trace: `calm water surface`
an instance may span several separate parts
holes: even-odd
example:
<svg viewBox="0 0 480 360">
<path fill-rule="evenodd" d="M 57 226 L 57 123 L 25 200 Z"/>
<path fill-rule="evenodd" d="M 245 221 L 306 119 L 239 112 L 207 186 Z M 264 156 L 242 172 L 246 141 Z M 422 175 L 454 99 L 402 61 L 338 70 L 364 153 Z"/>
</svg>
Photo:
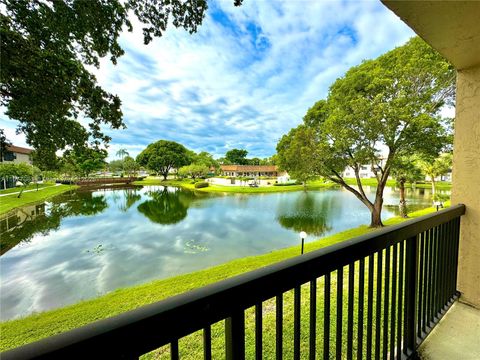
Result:
<svg viewBox="0 0 480 360">
<path fill-rule="evenodd" d="M 221 195 L 196 193 L 180 189 L 157 186 L 124 188 L 112 190 L 76 191 L 63 194 L 44 204 L 25 207 L 0 219 L 1 244 L 0 271 L 0 319 L 4 320 L 59 307 L 104 294 L 115 289 L 173 276 L 212 266 L 236 258 L 265 253 L 281 248 L 300 244 L 298 234 L 302 229 L 309 234 L 307 241 L 313 241 L 319 237 L 368 223 L 370 217 L 367 208 L 349 192 L 337 189 L 305 192 Z M 428 190 L 418 189 L 407 193 L 410 209 L 428 206 L 432 203 Z M 386 189 L 383 219 L 395 215 L 396 207 L 387 206 L 398 204 L 398 193 L 392 189 Z"/>
</svg>

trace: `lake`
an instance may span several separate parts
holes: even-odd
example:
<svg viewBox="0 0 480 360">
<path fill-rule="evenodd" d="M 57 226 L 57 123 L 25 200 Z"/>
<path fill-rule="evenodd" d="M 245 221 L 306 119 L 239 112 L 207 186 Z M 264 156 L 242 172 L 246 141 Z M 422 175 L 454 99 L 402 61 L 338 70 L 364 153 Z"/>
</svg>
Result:
<svg viewBox="0 0 480 360">
<path fill-rule="evenodd" d="M 369 223 L 370 216 L 367 208 L 349 192 L 339 189 L 260 194 L 210 194 L 194 192 L 171 187 L 148 186 L 93 190 L 79 190 L 62 194 L 45 203 L 25 207 L 0 218 L 1 245 L 0 250 L 0 313 L 2 321 L 63 306 L 104 294 L 113 290 L 194 271 L 242 257 L 266 253 L 273 250 L 301 244 L 298 233 L 303 230 L 308 233 L 307 242 L 350 228 Z M 429 189 L 408 189 L 407 198 L 411 210 L 429 206 L 432 202 Z M 398 201 L 398 191 L 386 187 L 383 215 L 384 220 L 396 214 Z"/>
</svg>

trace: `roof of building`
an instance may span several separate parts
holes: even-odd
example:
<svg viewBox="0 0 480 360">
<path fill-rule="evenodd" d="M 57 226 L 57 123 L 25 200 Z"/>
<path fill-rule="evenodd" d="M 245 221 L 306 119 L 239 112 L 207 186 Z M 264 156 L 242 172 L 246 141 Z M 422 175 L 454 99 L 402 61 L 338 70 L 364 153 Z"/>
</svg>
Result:
<svg viewBox="0 0 480 360">
<path fill-rule="evenodd" d="M 26 148 L 12 145 L 8 145 L 10 146 L 7 146 L 7 150 L 15 153 L 26 154 L 28 155 L 32 153 L 33 151 L 33 149 Z"/>
<path fill-rule="evenodd" d="M 224 171 L 235 171 L 254 172 L 276 172 L 278 171 L 277 166 L 271 165 L 221 165 L 221 170 Z"/>
</svg>

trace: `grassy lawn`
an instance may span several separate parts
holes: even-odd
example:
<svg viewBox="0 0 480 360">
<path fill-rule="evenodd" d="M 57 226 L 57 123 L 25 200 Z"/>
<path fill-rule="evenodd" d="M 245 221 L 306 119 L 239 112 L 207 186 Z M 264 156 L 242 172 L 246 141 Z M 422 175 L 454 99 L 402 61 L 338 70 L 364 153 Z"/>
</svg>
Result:
<svg viewBox="0 0 480 360">
<path fill-rule="evenodd" d="M 436 183 L 436 188 L 440 190 L 450 190 L 452 186 L 451 182 L 440 181 Z M 362 185 L 373 186 L 377 186 L 377 179 L 369 178 L 367 179 L 361 179 Z M 416 183 L 415 186 L 417 188 L 422 188 L 431 189 L 431 184 L 429 181 L 424 183 Z M 357 183 L 355 178 L 346 178 L 345 180 L 347 184 L 352 185 L 356 185 Z M 387 185 L 392 187 L 396 186 L 396 181 L 392 179 L 387 180 Z M 407 182 L 406 187 L 412 187 L 413 185 Z"/>
<path fill-rule="evenodd" d="M 318 189 L 335 187 L 336 185 L 332 183 L 327 183 L 319 181 L 308 182 L 306 188 L 302 185 L 275 186 L 261 187 L 235 186 L 209 185 L 208 187 L 204 188 L 195 189 L 194 184 L 191 184 L 191 180 L 169 180 L 165 181 L 158 179 L 147 178 L 145 180 L 133 182 L 134 185 L 154 185 L 175 186 L 197 191 L 201 192 L 244 193 L 261 193 L 284 192 L 310 190 L 314 190 Z"/>
<path fill-rule="evenodd" d="M 299 245 L 261 255 L 237 259 L 224 264 L 192 273 L 155 281 L 135 287 L 120 289 L 98 298 L 81 302 L 67 307 L 33 315 L 20 319 L 4 322 L 0 324 L 1 341 L 0 346 L 1 351 L 15 347 L 87 324 L 97 320 L 104 319 L 141 306 L 252 270 L 295 256 L 299 254 Z M 362 226 L 341 232 L 310 243 L 306 243 L 305 251 L 311 251 L 337 243 L 375 230 L 371 229 L 366 226 Z M 274 347 L 267 344 L 274 344 L 274 305 L 271 300 L 264 303 L 265 311 L 264 323 L 265 327 L 265 351 L 273 352 Z M 197 332 L 181 341 L 183 354 L 189 359 L 195 359 L 199 358 L 202 343 L 201 334 Z M 284 315 L 285 341 L 291 341 L 293 314 L 292 295 L 285 292 L 285 311 Z M 212 346 L 215 352 L 222 350 L 224 337 L 222 324 L 216 324 L 212 329 Z M 253 340 L 253 310 L 247 310 L 247 339 Z M 162 349 L 146 356 L 148 358 L 161 358 L 168 356 L 168 350 Z M 417 217 L 434 211 L 433 207 L 410 214 L 412 218 Z M 405 221 L 400 218 L 393 218 L 384 222 L 387 226 Z M 302 330 L 302 347 L 307 346 L 308 342 L 306 332 Z M 302 307 L 302 319 L 308 317 L 308 309 L 306 305 Z M 252 349 L 250 345 L 247 349 L 247 358 L 251 358 Z M 322 297 L 321 286 L 318 286 L 318 300 Z M 304 296 L 301 303 L 308 304 L 308 298 Z M 303 322 L 302 327 L 308 328 L 308 322 Z M 265 353 L 265 358 L 271 358 L 270 354 Z M 307 294 L 309 289 L 304 289 L 302 293 Z M 332 290 L 334 287 L 334 277 L 332 277 Z M 332 296 L 332 309 L 335 304 Z M 292 356 L 285 354 L 286 358 Z"/>
<path fill-rule="evenodd" d="M 11 210 L 25 205 L 42 201 L 66 191 L 73 190 L 79 187 L 75 185 L 60 185 L 56 186 L 46 187 L 38 191 L 24 192 L 19 199 L 16 194 L 14 194 L 0 197 L 0 214 L 6 213 Z"/>
<path fill-rule="evenodd" d="M 5 190 L 0 190 L 0 195 L 3 194 L 15 193 L 21 191 L 22 187 L 13 187 L 15 188 L 3 189 Z M 53 182 L 47 182 L 49 183 L 44 183 L 38 184 L 38 189 L 44 188 L 47 187 L 53 186 L 56 184 Z M 33 184 L 29 184 L 25 189 L 26 190 L 30 190 L 37 189 L 37 185 Z"/>
<path fill-rule="evenodd" d="M 196 189 L 190 180 L 168 180 L 164 181 L 156 178 L 146 178 L 145 180 L 133 182 L 134 185 L 153 185 L 176 186 L 192 190 L 203 192 L 243 193 L 260 193 L 283 192 L 309 190 L 314 190 L 326 188 L 337 187 L 338 185 L 330 182 L 314 181 L 308 182 L 306 188 L 302 185 L 276 186 L 262 187 L 254 188 L 247 186 L 233 186 L 211 185 L 205 188 Z M 437 189 L 442 190 L 450 190 L 452 185 L 448 182 L 437 182 Z M 377 186 L 377 182 L 376 179 L 362 179 L 362 184 L 366 186 Z M 431 183 L 427 182 L 426 183 L 416 184 L 416 188 L 422 188 L 431 189 Z M 356 179 L 352 178 L 344 179 L 348 185 L 356 185 Z M 395 180 L 387 180 L 387 186 L 395 186 Z M 406 184 L 407 187 L 411 187 L 413 184 Z"/>
</svg>

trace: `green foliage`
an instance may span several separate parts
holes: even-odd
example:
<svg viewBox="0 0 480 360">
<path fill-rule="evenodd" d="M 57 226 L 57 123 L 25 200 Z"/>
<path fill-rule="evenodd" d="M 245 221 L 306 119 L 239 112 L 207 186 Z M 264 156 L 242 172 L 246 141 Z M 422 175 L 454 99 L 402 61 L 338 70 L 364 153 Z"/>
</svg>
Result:
<svg viewBox="0 0 480 360">
<path fill-rule="evenodd" d="M 193 34 L 201 24 L 208 6 L 206 0 L 112 0 L 108 1 L 92 0 L 37 1 L 21 0 L 3 0 L 0 10 L 0 34 L 2 53 L 2 70 L 0 75 L 2 104 L 7 108 L 6 115 L 20 122 L 18 129 L 26 135 L 28 143 L 37 149 L 53 154 L 60 149 L 85 146 L 90 136 L 96 146 L 102 142 L 108 142 L 111 138 L 102 132 L 101 127 L 105 125 L 115 129 L 124 127 L 119 98 L 101 88 L 93 74 L 89 72 L 85 65 L 99 67 L 99 59 L 108 56 L 114 65 L 124 52 L 119 41 L 122 29 L 133 30 L 132 22 L 141 24 L 145 44 L 162 35 L 170 23 Z M 81 115 L 89 119 L 89 130 L 85 129 L 76 119 Z M 242 0 L 234 0 L 236 6 L 241 4 Z"/>
<path fill-rule="evenodd" d="M 422 174 L 420 168 L 416 164 L 414 157 L 398 157 L 392 162 L 391 175 L 395 179 L 397 184 L 414 183 L 422 179 Z"/>
<path fill-rule="evenodd" d="M 361 64 L 352 68 L 341 78 L 337 79 L 330 89 L 327 99 L 318 102 L 306 113 L 303 124 L 280 141 L 278 151 L 279 163 L 288 169 L 297 170 L 306 176 L 310 175 L 311 167 L 302 162 L 313 162 L 315 166 L 313 170 L 315 174 L 323 176 L 347 189 L 368 207 L 372 215 L 371 226 L 382 226 L 381 215 L 384 189 L 396 157 L 414 154 L 436 154 L 448 144 L 448 135 L 439 116 L 440 109 L 444 104 L 453 102 L 454 96 L 455 71 L 452 66 L 417 36 L 402 46 L 390 51 L 374 60 L 365 61 Z M 359 175 L 360 167 L 367 164 L 371 166 L 377 178 L 377 191 L 374 201 L 369 200 L 363 190 Z M 342 173 L 347 166 L 351 167 L 356 175 L 358 189 L 352 187 L 342 178 Z M 387 154 L 384 160 L 380 153 L 380 144 L 387 148 Z M 292 144 L 292 150 L 284 144 Z M 310 129 L 308 133 L 303 127 Z"/>
<path fill-rule="evenodd" d="M 114 172 L 119 172 L 123 170 L 123 166 L 124 164 L 123 160 L 113 160 L 108 163 L 108 167 L 109 171 Z"/>
<path fill-rule="evenodd" d="M 11 177 L 15 177 L 19 181 L 23 183 L 26 187 L 30 182 L 37 180 L 40 175 L 41 175 L 41 171 L 37 167 L 24 163 L 20 163 L 16 164 L 12 163 L 0 163 L 0 179 Z"/>
<path fill-rule="evenodd" d="M 203 151 L 197 154 L 192 151 L 191 151 L 189 157 L 190 155 L 190 162 L 194 164 L 201 165 L 208 168 L 209 169 L 214 167 L 217 171 L 220 165 L 213 157 L 210 153 Z"/>
<path fill-rule="evenodd" d="M 138 171 L 140 168 L 139 164 L 133 158 L 129 156 L 125 156 L 123 160 L 123 168 L 126 173 L 130 176 L 135 175 Z"/>
<path fill-rule="evenodd" d="M 417 164 L 420 169 L 424 175 L 430 178 L 432 186 L 432 192 L 435 198 L 436 192 L 436 178 L 447 173 L 452 167 L 453 158 L 451 153 L 444 153 L 437 157 L 427 156 L 419 157 Z"/>
<path fill-rule="evenodd" d="M 162 175 L 166 179 L 170 170 L 175 168 L 177 169 L 188 164 L 190 160 L 187 150 L 183 145 L 172 141 L 160 140 L 149 145 L 138 155 L 136 160 L 140 165 L 145 166 L 154 171 Z"/>
<path fill-rule="evenodd" d="M 196 183 L 195 184 L 195 188 L 197 189 L 201 188 L 205 188 L 209 186 L 209 183 L 205 182 L 198 182 Z"/>
<path fill-rule="evenodd" d="M 205 166 L 206 165 L 194 163 L 180 168 L 177 173 L 179 176 L 184 178 L 186 177 L 190 177 L 193 179 L 200 177 L 205 177 L 209 172 L 209 167 Z"/>
<path fill-rule="evenodd" d="M 53 186 L 47 187 L 38 191 L 25 192 L 21 198 L 18 198 L 16 194 L 1 197 L 0 206 L 0 214 L 5 213 L 14 209 L 28 204 L 35 203 L 42 201 L 66 191 L 72 190 L 77 188 L 77 186 L 67 185 L 60 185 L 58 186 Z"/>
<path fill-rule="evenodd" d="M 4 129 L 0 129 L 0 163 L 2 163 L 4 158 L 4 155 L 7 150 L 7 147 L 13 144 L 6 138 L 6 136 L 4 132 Z"/>
<path fill-rule="evenodd" d="M 318 172 L 317 167 L 318 166 L 316 146 L 316 131 L 312 128 L 302 125 L 301 125 L 296 128 L 292 129 L 288 134 L 283 136 L 277 145 L 277 163 L 280 168 L 286 170 L 291 177 L 305 183 L 308 180 L 316 177 Z"/>
<path fill-rule="evenodd" d="M 239 149 L 234 149 L 227 151 L 225 155 L 225 161 L 227 164 L 246 165 L 248 164 L 248 160 L 246 158 L 248 152 L 247 150 Z"/>
<path fill-rule="evenodd" d="M 63 155 L 62 160 L 62 172 L 67 174 L 72 177 L 75 176 L 87 177 L 93 172 L 101 170 L 105 167 L 105 159 L 108 153 L 104 150 L 91 148 L 77 148 L 73 150 L 66 150 Z"/>
</svg>

